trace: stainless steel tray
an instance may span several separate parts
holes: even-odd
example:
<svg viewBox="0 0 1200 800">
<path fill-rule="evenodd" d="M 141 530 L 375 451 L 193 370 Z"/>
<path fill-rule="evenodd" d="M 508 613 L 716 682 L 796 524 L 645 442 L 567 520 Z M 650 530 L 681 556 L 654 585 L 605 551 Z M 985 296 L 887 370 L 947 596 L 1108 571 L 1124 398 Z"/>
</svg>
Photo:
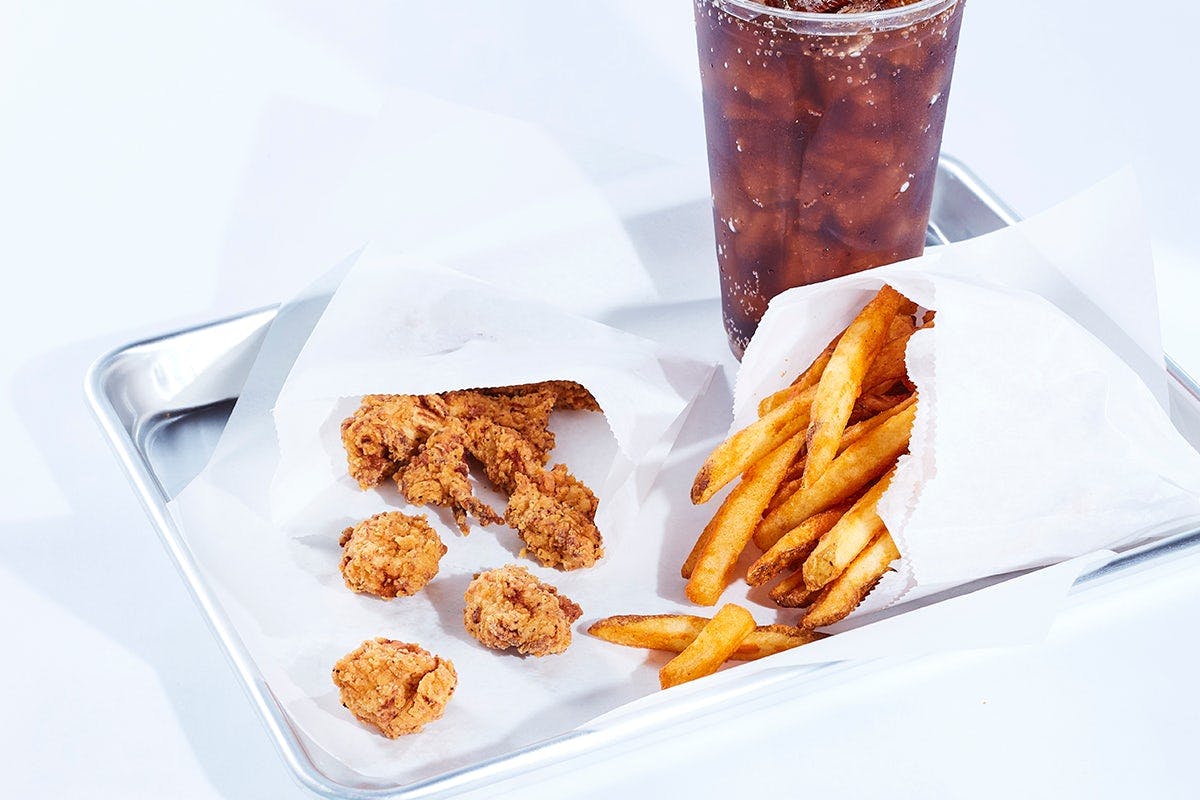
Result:
<svg viewBox="0 0 1200 800">
<path fill-rule="evenodd" d="M 215 446 L 276 311 L 268 308 L 125 346 L 99 359 L 88 373 L 85 387 L 92 409 L 167 550 L 238 675 L 278 751 L 301 784 L 321 796 L 349 798 L 421 798 L 442 797 L 564 763 L 577 756 L 600 751 L 613 752 L 649 742 L 657 736 L 678 733 L 714 713 L 771 702 L 784 692 L 811 691 L 825 682 L 846 680 L 863 665 L 839 664 L 763 671 L 743 680 L 725 680 L 712 691 L 676 708 L 623 716 L 616 723 L 577 730 L 502 756 L 404 786 L 379 786 L 341 768 L 315 749 L 310 749 L 293 728 L 203 578 L 189 549 L 188 538 L 170 516 L 166 504 L 201 470 Z M 1013 223 L 1018 218 L 961 164 L 945 156 L 940 163 L 929 233 L 930 244 L 946 243 L 970 238 Z M 1200 531 L 1184 533 L 1131 551 L 1077 581 L 1073 593 L 1106 584 L 1137 569 L 1200 547 Z M 1172 419 L 1191 444 L 1200 450 L 1200 387 L 1168 359 Z"/>
</svg>

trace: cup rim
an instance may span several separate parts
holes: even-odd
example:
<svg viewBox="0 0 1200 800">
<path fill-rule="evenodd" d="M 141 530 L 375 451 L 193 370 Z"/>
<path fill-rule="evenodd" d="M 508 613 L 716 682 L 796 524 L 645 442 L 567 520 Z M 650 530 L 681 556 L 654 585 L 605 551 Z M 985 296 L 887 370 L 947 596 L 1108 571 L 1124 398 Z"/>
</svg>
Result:
<svg viewBox="0 0 1200 800">
<path fill-rule="evenodd" d="M 843 28 L 860 26 L 874 28 L 889 27 L 889 23 L 904 20 L 906 25 L 955 5 L 961 0 L 922 0 L 893 8 L 876 11 L 849 13 L 805 12 L 782 9 L 767 5 L 759 0 L 706 0 L 715 6 L 733 6 L 760 15 L 766 15 L 785 20 L 817 24 L 823 27 Z"/>
</svg>

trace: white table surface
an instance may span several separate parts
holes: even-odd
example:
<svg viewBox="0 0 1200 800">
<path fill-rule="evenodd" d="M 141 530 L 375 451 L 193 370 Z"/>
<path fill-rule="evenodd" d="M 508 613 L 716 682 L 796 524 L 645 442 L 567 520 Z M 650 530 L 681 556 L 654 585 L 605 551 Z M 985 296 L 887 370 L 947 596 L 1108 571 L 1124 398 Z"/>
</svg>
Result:
<svg viewBox="0 0 1200 800">
<path fill-rule="evenodd" d="M 128 340 L 278 301 L 354 246 L 313 233 L 311 208 L 337 181 L 353 119 L 373 113 L 393 85 L 603 138 L 703 167 L 690 3 L 613 0 L 604 3 L 466 2 L 418 11 L 415 3 L 217 0 L 200 3 L 40 1 L 0 3 L 0 264 L 6 288 L 0 322 L 0 443 L 0 612 L 5 644 L 0 662 L 0 797 L 308 797 L 289 777 L 96 430 L 81 397 L 82 372 L 99 353 Z M 522 797 L 746 796 L 750 790 L 781 796 L 1003 797 L 1007 796 L 1194 797 L 1193 742 L 1200 736 L 1199 649 L 1192 631 L 1200 614 L 1200 561 L 1192 557 L 1103 601 L 1063 613 L 1043 646 L 946 656 L 879 674 L 723 727 L 520 788 Z M 1153 230 L 1167 349 L 1189 370 L 1200 373 L 1200 238 L 1192 52 L 1200 11 L 1182 0 L 1164 0 L 1154 26 L 1122 17 L 1122 3 L 970 0 L 945 143 L 1019 210 L 1033 213 L 1131 162 L 1140 174 Z M 315 136 L 329 148 L 297 150 L 287 115 L 314 103 L 339 110 Z M 438 118 L 423 118 L 413 127 L 437 129 Z M 500 796 L 514 787 L 496 787 L 475 796 Z"/>
</svg>

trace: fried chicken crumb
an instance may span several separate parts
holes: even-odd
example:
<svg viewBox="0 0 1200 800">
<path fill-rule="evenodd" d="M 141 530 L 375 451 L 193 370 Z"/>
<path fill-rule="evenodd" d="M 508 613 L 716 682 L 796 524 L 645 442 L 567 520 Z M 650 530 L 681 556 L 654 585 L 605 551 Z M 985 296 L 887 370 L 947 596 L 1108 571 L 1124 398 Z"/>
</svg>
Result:
<svg viewBox="0 0 1200 800">
<path fill-rule="evenodd" d="M 340 541 L 343 548 L 341 571 L 346 584 L 352 591 L 390 598 L 415 594 L 438 573 L 439 560 L 448 551 L 424 516 L 412 516 L 397 512 L 386 512 L 375 515 L 344 531 Z"/>
<path fill-rule="evenodd" d="M 486 647 L 502 650 L 515 647 L 522 654 L 540 656 L 564 652 L 571 643 L 571 624 L 582 616 L 582 610 L 577 604 L 559 593 L 555 587 L 539 580 L 523 567 L 509 565 L 477 574 L 466 589 L 463 617 L 466 630 Z"/>
<path fill-rule="evenodd" d="M 420 731 L 424 725 L 440 718 L 457 685 L 457 675 L 451 661 L 433 655 L 418 645 L 379 637 L 365 642 L 337 662 L 332 671 L 333 682 L 338 687 L 342 704 L 361 722 L 374 726 L 386 737 L 393 738 Z"/>
</svg>

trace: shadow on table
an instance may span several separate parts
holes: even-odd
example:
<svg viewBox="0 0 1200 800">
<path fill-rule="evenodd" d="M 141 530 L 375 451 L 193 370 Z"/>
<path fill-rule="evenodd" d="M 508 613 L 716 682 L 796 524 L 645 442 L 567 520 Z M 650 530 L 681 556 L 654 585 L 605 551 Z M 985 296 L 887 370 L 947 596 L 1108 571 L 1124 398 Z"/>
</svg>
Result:
<svg viewBox="0 0 1200 800">
<path fill-rule="evenodd" d="M 94 340 L 56 349 L 20 367 L 8 391 L 14 405 L 72 511 L 70 516 L 0 526 L 0 560 L 14 576 L 146 662 L 156 671 L 162 691 L 169 699 L 201 768 L 220 797 L 279 797 L 284 771 L 263 766 L 275 762 L 265 736 L 230 735 L 250 727 L 261 730 L 201 617 L 174 572 L 163 568 L 166 560 L 134 496 L 114 462 L 86 406 L 81 384 L 88 365 L 104 351 L 108 339 Z"/>
</svg>

